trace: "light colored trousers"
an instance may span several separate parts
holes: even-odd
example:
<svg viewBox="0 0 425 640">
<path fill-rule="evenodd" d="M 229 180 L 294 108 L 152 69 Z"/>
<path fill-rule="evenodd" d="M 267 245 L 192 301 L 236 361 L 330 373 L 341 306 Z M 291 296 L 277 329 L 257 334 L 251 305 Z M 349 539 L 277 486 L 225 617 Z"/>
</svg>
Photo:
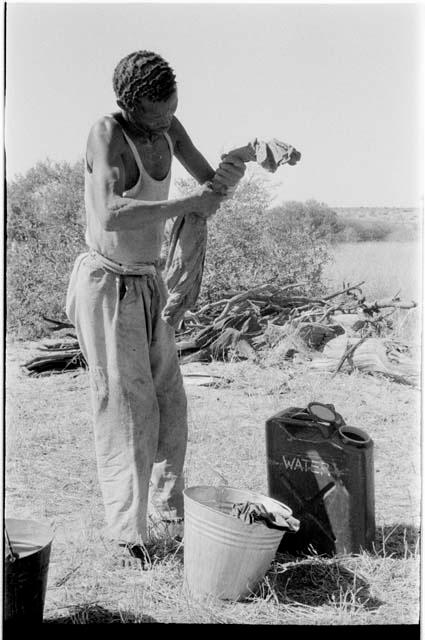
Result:
<svg viewBox="0 0 425 640">
<path fill-rule="evenodd" d="M 77 257 L 69 284 L 66 307 L 67 315 L 75 327 L 81 350 L 88 363 L 94 419 L 94 435 L 98 473 L 105 509 L 108 537 L 123 542 L 147 541 L 147 511 L 153 520 L 183 517 L 183 467 L 187 443 L 187 402 L 178 360 L 173 329 L 161 319 L 161 312 L 166 300 L 166 289 L 159 273 L 143 275 L 123 275 L 107 270 L 90 252 Z"/>
</svg>

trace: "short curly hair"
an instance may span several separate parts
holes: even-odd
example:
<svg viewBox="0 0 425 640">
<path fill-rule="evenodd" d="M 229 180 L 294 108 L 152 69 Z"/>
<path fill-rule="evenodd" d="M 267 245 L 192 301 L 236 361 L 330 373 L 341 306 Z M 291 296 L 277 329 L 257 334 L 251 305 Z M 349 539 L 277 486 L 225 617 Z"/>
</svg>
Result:
<svg viewBox="0 0 425 640">
<path fill-rule="evenodd" d="M 167 62 L 158 54 L 144 49 L 130 54 L 120 60 L 114 71 L 113 78 L 113 87 L 116 97 L 122 104 L 124 108 L 131 111 L 140 97 L 145 97 L 154 102 L 162 102 L 168 100 L 176 89 L 175 74 Z"/>
</svg>

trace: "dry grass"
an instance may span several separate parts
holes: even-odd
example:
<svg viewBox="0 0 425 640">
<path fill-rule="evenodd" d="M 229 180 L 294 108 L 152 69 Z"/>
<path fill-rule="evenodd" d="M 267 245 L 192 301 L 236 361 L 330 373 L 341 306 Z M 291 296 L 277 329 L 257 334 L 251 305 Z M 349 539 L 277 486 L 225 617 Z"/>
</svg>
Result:
<svg viewBox="0 0 425 640">
<path fill-rule="evenodd" d="M 325 267 L 326 280 L 334 285 L 338 286 L 344 280 L 353 284 L 360 281 L 365 280 L 364 291 L 368 298 L 382 298 L 391 296 L 400 291 L 403 298 L 415 300 L 419 303 L 421 292 L 421 243 L 417 242 L 378 242 L 344 243 L 335 246 L 333 252 L 334 261 Z"/>
<path fill-rule="evenodd" d="M 419 615 L 419 562 L 418 533 L 420 510 L 420 392 L 383 379 L 357 374 L 332 377 L 311 372 L 301 365 L 285 369 L 260 367 L 246 363 L 209 366 L 208 372 L 223 374 L 223 382 L 217 388 L 189 387 L 190 431 L 186 469 L 187 484 L 217 484 L 219 473 L 233 486 L 267 492 L 264 423 L 274 412 L 292 405 L 302 406 L 312 399 L 333 403 L 349 423 L 366 429 L 375 441 L 375 479 L 377 534 L 374 553 L 328 559 L 311 556 L 297 559 L 279 555 L 256 593 L 245 603 L 196 602 L 186 593 L 183 582 L 183 548 L 167 538 L 159 538 L 151 552 L 152 565 L 145 572 L 136 565 L 123 567 L 121 553 L 102 536 L 103 512 L 96 476 L 86 373 L 72 373 L 36 379 L 25 377 L 17 366 L 30 358 L 34 345 L 9 344 L 7 374 L 6 515 L 49 521 L 55 529 L 45 610 L 45 622 L 74 624 L 170 622 L 177 623 L 353 625 L 417 623 Z"/>
<path fill-rule="evenodd" d="M 422 294 L 422 281 L 421 254 L 422 248 L 418 238 L 418 242 L 378 242 L 344 243 L 335 246 L 333 252 L 333 261 L 325 267 L 325 279 L 331 289 L 339 286 L 344 281 L 353 284 L 359 282 L 366 281 L 362 288 L 368 300 L 390 297 L 398 293 L 405 300 L 415 300 L 419 306 L 408 311 L 404 310 L 397 311 L 392 317 L 393 327 L 393 336 L 416 344 L 419 350 L 419 338 L 422 326 L 421 308 Z"/>
</svg>

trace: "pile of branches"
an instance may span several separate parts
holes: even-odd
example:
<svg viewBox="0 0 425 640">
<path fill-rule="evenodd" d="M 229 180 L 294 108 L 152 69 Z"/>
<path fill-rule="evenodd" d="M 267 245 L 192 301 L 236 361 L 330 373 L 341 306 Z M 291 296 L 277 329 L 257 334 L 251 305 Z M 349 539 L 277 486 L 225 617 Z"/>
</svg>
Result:
<svg viewBox="0 0 425 640">
<path fill-rule="evenodd" d="M 72 370 L 82 368 L 87 368 L 87 364 L 79 346 L 78 340 L 75 339 L 71 341 L 64 341 L 52 343 L 45 342 L 42 346 L 37 349 L 44 354 L 33 358 L 23 365 L 28 375 L 41 377 L 50 375 L 53 373 L 62 373 Z"/>
<path fill-rule="evenodd" d="M 28 375 L 37 377 L 46 376 L 56 373 L 63 373 L 72 370 L 83 368 L 87 368 L 87 363 L 82 353 L 72 324 L 41 316 L 52 333 L 58 332 L 59 336 L 56 340 L 45 340 L 37 350 L 43 354 L 33 358 L 22 365 Z"/>
<path fill-rule="evenodd" d="M 327 343 L 348 331 L 355 332 L 364 340 L 366 336 L 379 336 L 390 327 L 389 317 L 397 308 L 408 309 L 416 306 L 416 302 L 403 302 L 397 294 L 389 299 L 367 301 L 361 289 L 363 282 L 353 285 L 343 284 L 342 289 L 324 297 L 313 297 L 303 293 L 303 283 L 294 283 L 281 288 L 269 283 L 245 291 L 231 292 L 221 299 L 204 305 L 193 312 L 187 312 L 181 327 L 176 333 L 177 347 L 181 363 L 250 358 L 255 359 L 260 350 L 271 346 L 269 338 L 271 328 L 281 334 L 296 336 L 308 350 L 321 353 Z M 30 375 L 41 375 L 50 369 L 59 372 L 86 365 L 74 333 L 68 333 L 72 325 L 45 318 L 53 331 L 67 330 L 70 341 L 62 343 L 44 344 L 44 355 L 23 365 Z M 297 349 L 288 349 L 287 358 L 293 356 Z"/>
<path fill-rule="evenodd" d="M 303 282 L 280 287 L 265 284 L 205 305 L 193 313 L 187 313 L 183 327 L 178 334 L 177 345 L 182 362 L 205 361 L 238 357 L 255 357 L 255 352 L 268 344 L 267 335 L 273 327 L 281 327 L 280 335 L 289 335 L 302 341 L 309 350 L 321 351 L 328 342 L 347 331 L 347 324 L 354 330 L 366 335 L 380 335 L 390 328 L 389 316 L 399 308 L 408 309 L 416 306 L 416 302 L 403 302 L 397 294 L 389 299 L 367 301 L 361 289 L 364 281 L 354 285 L 344 284 L 342 289 L 323 297 L 312 297 L 302 293 Z M 288 352 L 288 358 L 295 354 L 293 349 Z"/>
</svg>

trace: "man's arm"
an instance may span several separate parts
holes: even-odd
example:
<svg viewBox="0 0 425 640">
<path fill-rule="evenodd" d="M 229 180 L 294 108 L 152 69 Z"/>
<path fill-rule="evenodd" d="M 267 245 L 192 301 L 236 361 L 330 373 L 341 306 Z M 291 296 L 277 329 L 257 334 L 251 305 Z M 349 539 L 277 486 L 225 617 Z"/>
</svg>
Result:
<svg viewBox="0 0 425 640">
<path fill-rule="evenodd" d="M 203 156 L 197 149 L 190 138 L 188 134 L 178 119 L 174 116 L 169 133 L 172 139 L 174 147 L 174 155 L 188 172 L 198 183 L 203 184 L 213 179 L 215 174 L 214 170 Z"/>
<path fill-rule="evenodd" d="M 194 194 L 187 197 L 170 200 L 153 202 L 143 201 L 122 197 L 125 185 L 125 171 L 122 159 L 122 153 L 123 137 L 118 124 L 107 118 L 103 118 L 95 124 L 90 133 L 87 148 L 87 158 L 91 165 L 94 191 L 94 205 L 102 225 L 106 231 L 139 229 L 147 223 L 160 218 L 164 220 L 192 212 L 208 217 L 214 213 L 219 206 L 222 200 L 220 196 L 204 188 L 197 190 Z"/>
<path fill-rule="evenodd" d="M 187 171 L 201 184 L 214 179 L 214 183 L 224 188 L 223 194 L 226 192 L 226 188 L 235 186 L 243 176 L 246 168 L 245 163 L 238 158 L 227 155 L 222 156 L 222 161 L 216 171 L 210 165 L 204 157 L 194 145 L 185 129 L 176 117 L 174 117 L 169 132 L 172 138 L 174 146 L 174 153 L 176 157 Z"/>
</svg>

